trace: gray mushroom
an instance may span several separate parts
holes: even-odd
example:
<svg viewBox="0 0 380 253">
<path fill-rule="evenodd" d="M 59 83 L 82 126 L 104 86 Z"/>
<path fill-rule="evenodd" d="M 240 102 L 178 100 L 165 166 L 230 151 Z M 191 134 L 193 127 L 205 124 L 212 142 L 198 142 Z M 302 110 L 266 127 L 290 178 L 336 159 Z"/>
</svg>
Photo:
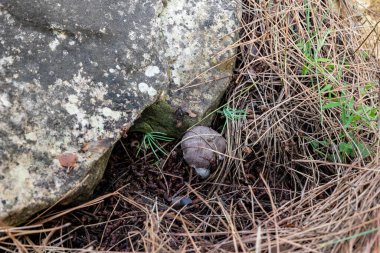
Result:
<svg viewBox="0 0 380 253">
<path fill-rule="evenodd" d="M 209 176 L 210 172 L 209 168 L 211 164 L 216 162 L 219 158 L 219 160 L 223 159 L 223 155 L 226 150 L 226 141 L 224 137 L 220 134 L 214 130 L 208 127 L 202 126 L 197 126 L 186 132 L 182 139 L 181 146 L 183 153 L 184 160 L 193 168 L 194 168 L 197 174 L 203 178 L 207 178 Z"/>
</svg>

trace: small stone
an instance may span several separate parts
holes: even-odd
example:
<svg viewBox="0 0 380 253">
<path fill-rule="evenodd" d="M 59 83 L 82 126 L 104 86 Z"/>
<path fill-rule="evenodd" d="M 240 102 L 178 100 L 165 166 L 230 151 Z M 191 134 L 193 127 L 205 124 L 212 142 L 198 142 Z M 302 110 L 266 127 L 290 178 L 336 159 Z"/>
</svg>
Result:
<svg viewBox="0 0 380 253">
<path fill-rule="evenodd" d="M 192 204 L 192 200 L 188 197 L 180 196 L 178 196 L 173 198 L 171 204 L 175 207 L 181 207 L 186 206 Z"/>
<path fill-rule="evenodd" d="M 87 151 L 98 153 L 102 153 L 106 151 L 111 148 L 114 142 L 115 141 L 111 138 L 107 138 L 105 139 L 99 140 L 86 143 L 83 145 L 82 150 L 84 152 L 89 152 Z"/>
</svg>

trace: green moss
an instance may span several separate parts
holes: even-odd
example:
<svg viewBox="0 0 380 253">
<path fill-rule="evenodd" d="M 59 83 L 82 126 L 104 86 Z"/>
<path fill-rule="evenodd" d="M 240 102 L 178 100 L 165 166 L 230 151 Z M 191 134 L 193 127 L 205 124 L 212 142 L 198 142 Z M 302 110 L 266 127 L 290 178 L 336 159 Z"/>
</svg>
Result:
<svg viewBox="0 0 380 253">
<path fill-rule="evenodd" d="M 171 137 L 179 138 L 187 129 L 197 123 L 197 118 L 191 118 L 185 114 L 182 119 L 178 119 L 175 111 L 179 108 L 174 108 L 165 101 L 160 100 L 155 103 L 149 107 L 145 109 L 138 120 L 136 120 L 134 126 L 129 130 L 132 132 L 140 132 L 144 133 L 155 132 L 161 132 L 166 134 Z"/>
</svg>

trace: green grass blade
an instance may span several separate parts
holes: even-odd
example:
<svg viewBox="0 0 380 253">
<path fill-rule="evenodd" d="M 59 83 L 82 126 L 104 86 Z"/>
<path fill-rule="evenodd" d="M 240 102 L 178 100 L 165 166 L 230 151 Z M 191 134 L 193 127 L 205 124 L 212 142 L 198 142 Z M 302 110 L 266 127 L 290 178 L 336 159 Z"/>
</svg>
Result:
<svg viewBox="0 0 380 253">
<path fill-rule="evenodd" d="M 356 234 L 351 236 L 346 237 L 341 239 L 331 240 L 327 242 L 320 245 L 321 248 L 326 247 L 330 245 L 333 245 L 342 242 L 357 238 L 358 237 L 374 233 L 375 232 L 380 231 L 380 228 L 374 228 Z"/>
</svg>

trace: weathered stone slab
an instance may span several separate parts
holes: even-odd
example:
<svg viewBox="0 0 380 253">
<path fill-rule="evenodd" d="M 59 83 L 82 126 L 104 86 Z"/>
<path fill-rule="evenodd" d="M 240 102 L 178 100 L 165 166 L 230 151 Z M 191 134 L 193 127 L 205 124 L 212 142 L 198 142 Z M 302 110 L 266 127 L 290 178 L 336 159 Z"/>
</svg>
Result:
<svg viewBox="0 0 380 253">
<path fill-rule="evenodd" d="M 179 127 L 173 114 L 180 106 L 185 112 L 189 109 L 198 116 L 193 121 L 205 115 L 218 101 L 228 84 L 233 65 L 233 49 L 219 53 L 236 39 L 238 6 L 231 1 L 181 0 L 166 1 L 148 0 L 0 0 L 0 139 L 0 220 L 8 224 L 20 223 L 38 211 L 62 199 L 67 202 L 88 196 L 102 176 L 113 145 L 118 139 L 122 128 L 127 129 L 139 116 L 143 110 L 159 99 L 168 108 L 159 118 L 167 117 L 170 121 L 167 127 Z M 154 130 L 170 132 L 170 129 L 157 129 L 153 123 L 145 122 L 145 131 Z"/>
<path fill-rule="evenodd" d="M 163 56 L 167 63 L 167 71 L 169 83 L 167 90 L 163 91 L 160 101 L 143 113 L 143 117 L 137 121 L 133 129 L 144 131 L 161 131 L 178 138 L 190 126 L 202 119 L 217 106 L 229 82 L 235 62 L 234 54 L 235 50 L 225 50 L 237 40 L 238 16 L 241 6 L 233 1 L 202 1 L 173 0 L 167 2 L 160 16 L 163 36 L 163 44 L 165 49 Z M 183 119 L 178 119 L 178 109 L 186 114 Z M 187 111 L 197 116 L 189 117 Z M 207 124 L 207 120 L 203 120 L 203 124 Z M 164 115 L 163 111 L 169 112 Z"/>
</svg>

